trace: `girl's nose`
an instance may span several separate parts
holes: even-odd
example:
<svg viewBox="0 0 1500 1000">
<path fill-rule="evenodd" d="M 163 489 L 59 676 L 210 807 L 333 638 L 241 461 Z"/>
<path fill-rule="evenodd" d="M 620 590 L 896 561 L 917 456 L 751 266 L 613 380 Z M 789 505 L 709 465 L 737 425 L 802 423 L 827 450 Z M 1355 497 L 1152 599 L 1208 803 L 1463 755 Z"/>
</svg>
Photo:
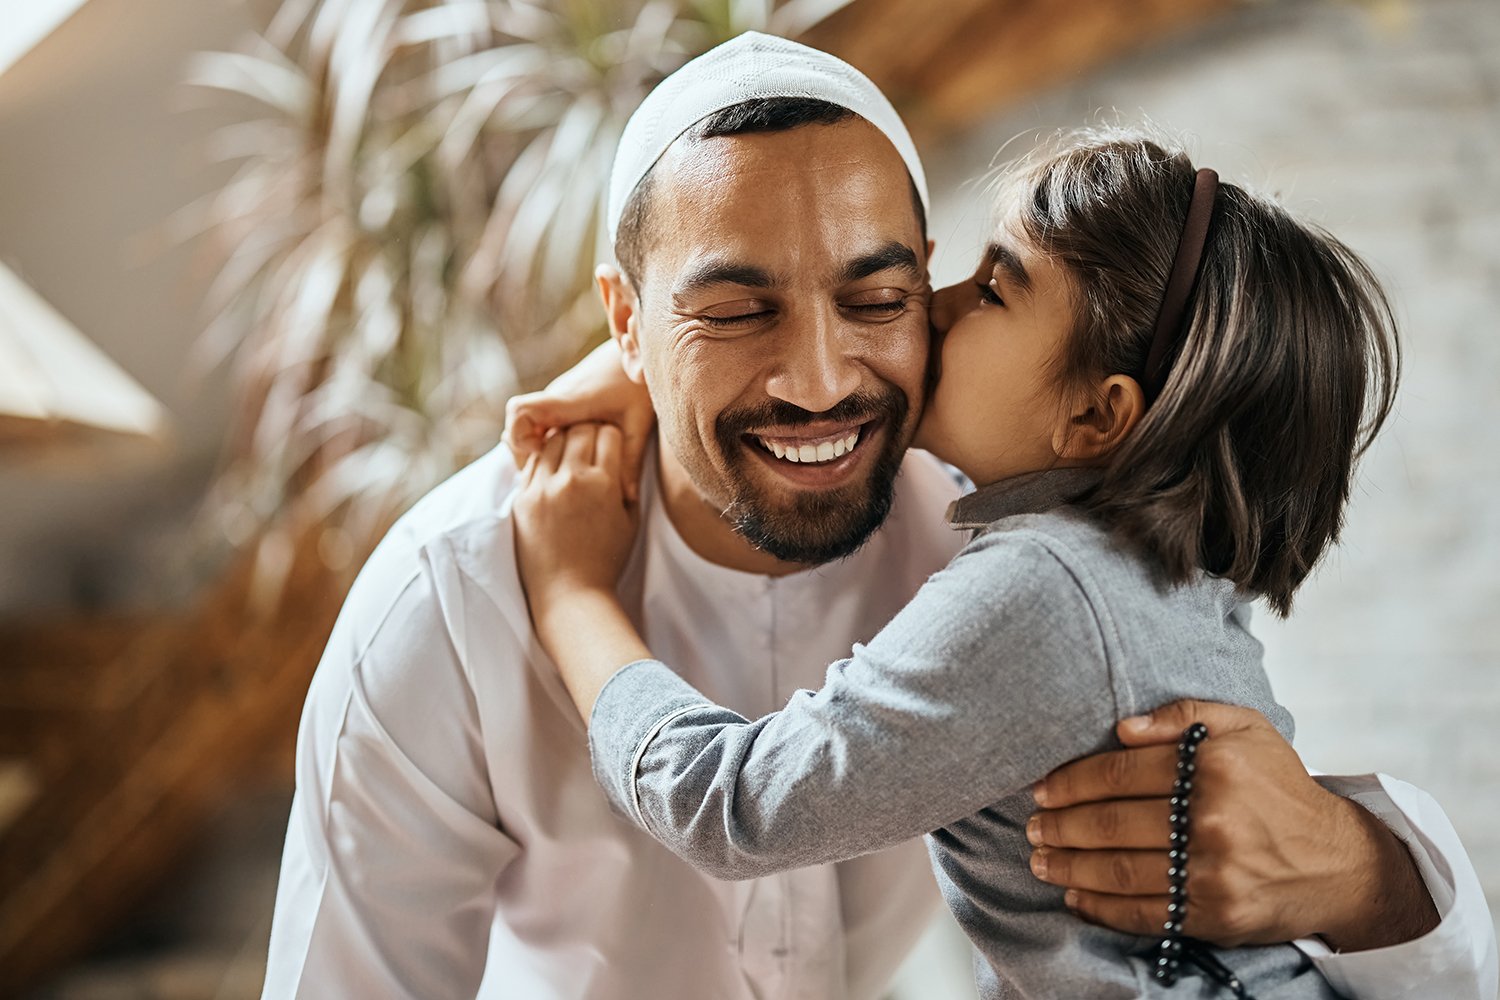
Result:
<svg viewBox="0 0 1500 1000">
<path fill-rule="evenodd" d="M 969 283 L 961 282 L 941 289 L 933 293 L 930 313 L 930 322 L 934 331 L 939 337 L 947 332 L 958 319 L 972 307 L 974 298 Z"/>
</svg>

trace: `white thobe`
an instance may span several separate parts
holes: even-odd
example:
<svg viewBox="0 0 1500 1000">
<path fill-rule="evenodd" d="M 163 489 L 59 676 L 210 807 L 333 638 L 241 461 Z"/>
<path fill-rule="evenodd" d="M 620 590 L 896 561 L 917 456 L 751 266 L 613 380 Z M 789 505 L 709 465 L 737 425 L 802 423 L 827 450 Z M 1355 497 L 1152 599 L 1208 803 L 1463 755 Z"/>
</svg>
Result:
<svg viewBox="0 0 1500 1000">
<path fill-rule="evenodd" d="M 516 471 L 507 451 L 499 447 L 434 490 L 399 521 L 363 568 L 340 614 L 308 695 L 297 744 L 297 783 L 278 888 L 264 996 L 268 1000 L 519 998 L 790 1000 L 874 1000 L 925 927 L 938 897 L 920 841 L 853 860 L 733 884 L 704 877 L 612 811 L 592 778 L 584 727 L 531 628 L 515 565 L 510 503 Z M 620 590 L 648 644 L 708 697 L 752 719 L 780 709 L 797 689 L 821 687 L 825 667 L 874 635 L 965 540 L 942 520 L 958 488 L 948 472 L 922 452 L 905 460 L 892 515 L 862 550 L 842 562 L 779 578 L 736 572 L 698 558 L 671 526 L 649 474 L 642 489 L 642 529 Z M 1455 984 L 1478 983 L 1493 956 L 1473 930 L 1489 918 L 1469 861 L 1436 804 L 1415 788 L 1383 793 L 1379 785 L 1359 800 L 1407 835 L 1445 919 L 1441 928 L 1416 942 L 1371 953 L 1314 956 L 1319 966 L 1367 1000 L 1414 996 L 1445 968 Z M 1491 998 L 1467 986 L 1426 996 Z"/>
</svg>

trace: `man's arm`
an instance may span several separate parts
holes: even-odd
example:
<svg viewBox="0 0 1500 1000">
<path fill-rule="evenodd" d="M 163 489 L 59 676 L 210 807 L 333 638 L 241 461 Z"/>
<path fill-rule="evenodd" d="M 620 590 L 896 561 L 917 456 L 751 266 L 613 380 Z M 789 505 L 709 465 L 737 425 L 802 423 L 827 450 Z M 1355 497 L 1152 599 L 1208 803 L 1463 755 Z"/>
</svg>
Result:
<svg viewBox="0 0 1500 1000">
<path fill-rule="evenodd" d="M 442 622 L 428 574 L 413 570 L 404 583 L 378 572 L 379 553 L 347 601 L 310 690 L 298 738 L 297 784 L 275 907 L 264 996 L 268 1000 L 340 997 L 441 998 L 474 996 L 484 972 L 496 875 L 518 852 L 498 826 L 482 760 L 476 710 L 465 675 Z"/>
<path fill-rule="evenodd" d="M 1096 922 L 1134 933 L 1155 933 L 1165 917 L 1166 800 L 1175 776 L 1175 740 L 1194 721 L 1204 722 L 1213 734 L 1198 757 L 1190 852 L 1188 933 L 1224 945 L 1319 938 L 1328 946 L 1299 941 L 1329 978 L 1356 998 L 1441 996 L 1490 1000 L 1495 995 L 1496 953 L 1492 924 L 1471 865 L 1441 811 L 1426 795 L 1405 785 L 1408 812 L 1374 779 L 1359 786 L 1360 795 L 1334 795 L 1309 776 L 1295 752 L 1257 712 L 1206 703 L 1182 702 L 1163 707 L 1136 728 L 1122 722 L 1119 734 L 1127 749 L 1080 760 L 1055 772 L 1035 790 L 1041 806 L 1029 830 L 1038 848 L 1033 863 L 1044 880 L 1072 888 L 1078 913 Z M 1160 829 L 1161 851 L 1112 851 L 1111 844 Z M 1334 778 L 1324 780 L 1336 791 L 1345 791 Z"/>
</svg>

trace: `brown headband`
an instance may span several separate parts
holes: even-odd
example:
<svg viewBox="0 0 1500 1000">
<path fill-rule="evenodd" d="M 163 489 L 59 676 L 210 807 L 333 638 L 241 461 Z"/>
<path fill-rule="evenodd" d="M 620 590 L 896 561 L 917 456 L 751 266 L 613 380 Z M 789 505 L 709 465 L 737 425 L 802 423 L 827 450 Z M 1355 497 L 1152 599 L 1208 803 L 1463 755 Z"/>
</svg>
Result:
<svg viewBox="0 0 1500 1000">
<path fill-rule="evenodd" d="M 1186 309 L 1195 288 L 1218 191 L 1218 175 L 1213 169 L 1204 168 L 1197 171 L 1190 204 L 1155 325 L 1144 369 L 1142 387 L 1149 403 L 1159 395 L 1171 370 L 1166 360 L 1183 330 Z"/>
</svg>

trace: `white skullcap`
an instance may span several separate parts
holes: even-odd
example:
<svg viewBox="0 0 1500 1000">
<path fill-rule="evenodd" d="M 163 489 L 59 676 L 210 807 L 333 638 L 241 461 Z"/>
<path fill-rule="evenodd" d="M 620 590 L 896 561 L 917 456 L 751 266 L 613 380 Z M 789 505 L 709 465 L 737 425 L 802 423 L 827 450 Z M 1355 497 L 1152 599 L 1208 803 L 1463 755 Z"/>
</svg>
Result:
<svg viewBox="0 0 1500 1000">
<path fill-rule="evenodd" d="M 704 118 L 733 105 L 755 99 L 786 97 L 818 99 L 848 109 L 874 125 L 889 139 L 903 159 L 925 209 L 930 211 L 924 172 L 912 139 L 896 111 L 880 90 L 853 66 L 825 52 L 782 38 L 749 31 L 697 57 L 663 80 L 645 99 L 625 126 L 613 164 L 608 195 L 607 218 L 610 240 L 615 241 L 628 197 L 655 163 L 677 138 Z"/>
</svg>

